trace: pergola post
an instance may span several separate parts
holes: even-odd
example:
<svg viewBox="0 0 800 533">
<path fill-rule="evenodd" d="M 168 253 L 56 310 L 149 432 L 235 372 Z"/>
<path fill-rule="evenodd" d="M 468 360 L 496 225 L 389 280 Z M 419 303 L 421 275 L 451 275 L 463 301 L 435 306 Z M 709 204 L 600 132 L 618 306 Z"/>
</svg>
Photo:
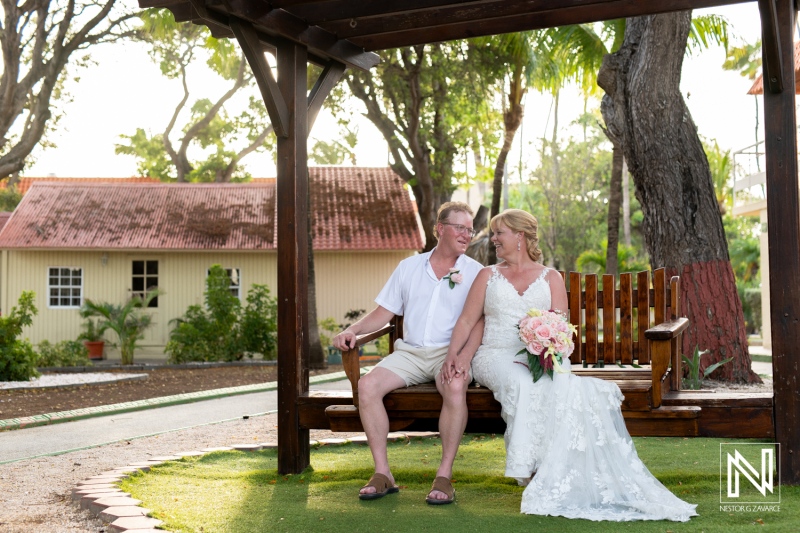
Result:
<svg viewBox="0 0 800 533">
<path fill-rule="evenodd" d="M 277 137 L 277 184 L 278 320 L 278 470 L 280 474 L 299 473 L 310 464 L 309 431 L 300 427 L 297 397 L 308 392 L 309 385 L 307 344 L 304 340 L 304 332 L 308 331 L 307 317 L 308 223 L 307 116 L 307 49 L 301 45 L 286 41 L 277 46 L 278 87 L 288 110 L 286 137 Z"/>
<path fill-rule="evenodd" d="M 766 173 L 768 216 L 771 315 L 774 388 L 774 419 L 776 440 L 780 443 L 780 479 L 783 484 L 800 484 L 800 397 L 798 393 L 800 330 L 800 186 L 798 180 L 797 125 L 796 121 L 793 36 L 795 25 L 795 0 L 760 0 L 763 42 Z"/>
</svg>

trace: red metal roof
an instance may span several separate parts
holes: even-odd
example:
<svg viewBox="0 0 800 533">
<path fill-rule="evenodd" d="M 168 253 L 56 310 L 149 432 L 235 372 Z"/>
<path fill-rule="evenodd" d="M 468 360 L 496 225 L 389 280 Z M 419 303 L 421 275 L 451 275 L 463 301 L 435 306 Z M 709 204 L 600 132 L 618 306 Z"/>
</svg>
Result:
<svg viewBox="0 0 800 533">
<path fill-rule="evenodd" d="M 188 250 L 273 250 L 276 242 L 276 186 L 274 180 L 260 180 L 250 184 L 172 184 L 132 182 L 98 183 L 64 181 L 35 181 L 0 234 L 0 249 Z M 335 167 L 309 168 L 313 217 L 314 249 L 319 250 L 416 250 L 422 249 L 422 241 L 411 200 L 399 177 L 387 168 Z"/>
<path fill-rule="evenodd" d="M 0 212 L 0 231 L 4 227 L 7 222 L 12 214 L 11 212 Z"/>
<path fill-rule="evenodd" d="M 16 188 L 19 193 L 24 195 L 29 189 L 33 183 L 44 182 L 53 182 L 78 183 L 84 184 L 95 183 L 159 183 L 158 178 L 146 177 L 110 178 L 96 177 L 88 178 L 84 177 L 80 178 L 50 177 L 22 177 L 16 184 Z M 0 188 L 7 188 L 7 181 L 5 180 L 0 183 Z"/>
</svg>

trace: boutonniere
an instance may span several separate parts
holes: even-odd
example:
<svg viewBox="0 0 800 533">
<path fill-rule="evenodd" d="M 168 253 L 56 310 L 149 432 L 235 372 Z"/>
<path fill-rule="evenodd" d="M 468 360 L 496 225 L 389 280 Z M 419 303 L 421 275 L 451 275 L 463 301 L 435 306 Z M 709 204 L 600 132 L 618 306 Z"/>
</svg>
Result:
<svg viewBox="0 0 800 533">
<path fill-rule="evenodd" d="M 448 280 L 450 289 L 454 288 L 456 284 L 462 283 L 463 279 L 463 275 L 461 274 L 459 269 L 455 268 L 449 268 L 449 274 L 442 278 Z"/>
</svg>

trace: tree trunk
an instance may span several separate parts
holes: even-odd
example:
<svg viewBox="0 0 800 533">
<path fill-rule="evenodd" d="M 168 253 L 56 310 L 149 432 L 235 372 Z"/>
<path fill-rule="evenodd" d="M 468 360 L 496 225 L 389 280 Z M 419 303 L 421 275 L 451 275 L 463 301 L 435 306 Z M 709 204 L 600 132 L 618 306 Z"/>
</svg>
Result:
<svg viewBox="0 0 800 533">
<path fill-rule="evenodd" d="M 614 143 L 612 155 L 612 170 L 610 182 L 610 190 L 608 206 L 607 229 L 606 273 L 616 275 L 619 269 L 618 262 L 619 225 L 622 191 L 621 186 L 622 182 L 623 158 L 622 149 Z"/>
<path fill-rule="evenodd" d="M 317 312 L 315 269 L 315 265 L 313 249 L 313 233 L 314 235 L 313 214 L 310 201 L 311 195 L 311 191 L 309 191 L 308 200 L 308 290 L 307 294 L 308 302 L 307 312 L 308 314 L 309 369 L 321 369 L 327 366 L 327 362 L 320 339 Z M 309 179 L 309 188 L 311 189 L 315 184 Z"/>
<path fill-rule="evenodd" d="M 715 371 L 715 377 L 728 381 L 759 382 L 759 378 L 751 369 L 741 304 L 738 298 L 721 219 L 706 158 L 694 124 L 680 91 L 681 68 L 691 21 L 690 11 L 628 19 L 623 46 L 618 52 L 606 56 L 598 76 L 598 85 L 605 90 L 601 109 L 608 131 L 623 148 L 644 216 L 643 229 L 645 243 L 653 267 L 666 267 L 670 275 L 680 274 L 683 309 L 692 324 L 683 337 L 683 353 L 689 354 L 695 346 L 710 352 L 703 358 L 701 368 L 728 357 L 734 360 Z"/>
<path fill-rule="evenodd" d="M 499 214 L 502 195 L 504 174 L 508 154 L 512 146 L 515 135 L 521 123 L 524 113 L 524 108 L 519 102 L 511 101 L 508 108 L 504 113 L 504 126 L 505 132 L 503 145 L 498 156 L 495 167 L 493 181 L 493 193 L 489 220 Z M 494 247 L 489 245 L 489 264 L 495 264 L 497 261 Z"/>
</svg>

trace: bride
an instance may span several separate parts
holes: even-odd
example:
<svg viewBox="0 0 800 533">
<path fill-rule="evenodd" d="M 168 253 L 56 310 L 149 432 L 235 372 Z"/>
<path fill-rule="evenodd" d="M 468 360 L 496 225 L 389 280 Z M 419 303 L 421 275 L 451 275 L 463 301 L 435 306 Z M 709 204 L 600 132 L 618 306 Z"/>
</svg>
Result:
<svg viewBox="0 0 800 533">
<path fill-rule="evenodd" d="M 540 264 L 536 219 L 525 211 L 511 209 L 492 218 L 493 244 L 502 263 L 483 269 L 473 283 L 466 304 L 453 332 L 441 379 L 457 379 L 456 370 L 469 366 L 468 354 L 458 355 L 473 328 L 485 317 L 484 340 L 471 362 L 475 381 L 491 389 L 502 407 L 502 416 L 507 425 L 505 436 L 506 458 L 505 475 L 526 486 L 522 498 L 522 513 L 610 521 L 659 520 L 688 521 L 697 507 L 678 499 L 650 473 L 638 457 L 622 416 L 620 406 L 623 397 L 616 383 L 565 373 L 553 373 L 553 379 L 545 375 L 534 383 L 524 355 L 516 355 L 523 347 L 517 328 L 520 319 L 531 309 L 567 311 L 568 301 L 565 286 L 559 273 Z M 568 372 L 570 363 L 565 357 L 563 367 Z"/>
</svg>

